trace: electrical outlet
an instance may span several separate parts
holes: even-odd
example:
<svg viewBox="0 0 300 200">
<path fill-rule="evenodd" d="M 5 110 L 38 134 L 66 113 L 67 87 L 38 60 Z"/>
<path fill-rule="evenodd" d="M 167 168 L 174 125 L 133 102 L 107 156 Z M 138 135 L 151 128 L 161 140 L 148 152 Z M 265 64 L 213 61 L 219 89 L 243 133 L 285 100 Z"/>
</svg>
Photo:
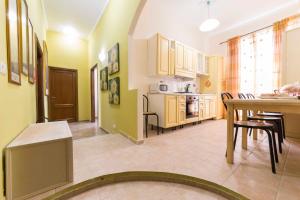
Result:
<svg viewBox="0 0 300 200">
<path fill-rule="evenodd" d="M 4 75 L 6 75 L 7 71 L 7 68 L 5 63 L 4 65 L 3 61 L 1 64 L 0 62 L 0 73 Z"/>
<path fill-rule="evenodd" d="M 116 129 L 116 124 L 113 124 L 112 128 L 113 126 L 113 129 Z"/>
</svg>

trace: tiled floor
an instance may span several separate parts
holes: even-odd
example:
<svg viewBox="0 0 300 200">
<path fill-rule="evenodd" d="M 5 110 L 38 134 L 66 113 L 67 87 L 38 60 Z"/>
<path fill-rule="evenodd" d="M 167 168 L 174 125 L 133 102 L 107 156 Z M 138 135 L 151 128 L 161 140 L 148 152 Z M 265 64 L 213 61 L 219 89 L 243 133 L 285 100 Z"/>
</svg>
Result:
<svg viewBox="0 0 300 200">
<path fill-rule="evenodd" d="M 105 132 L 101 129 L 98 127 L 97 122 L 92 123 L 87 121 L 88 122 L 83 122 L 69 123 L 69 126 L 73 135 L 73 138 L 74 140 L 83 138 L 96 136 L 101 135 L 106 135 L 106 132 Z"/>
<path fill-rule="evenodd" d="M 276 175 L 272 174 L 270 165 L 267 138 L 263 135 L 259 135 L 258 141 L 254 141 L 249 137 L 249 147 L 248 151 L 242 150 L 239 138 L 235 152 L 235 165 L 227 164 L 225 157 L 226 141 L 226 121 L 222 120 L 220 121 L 209 121 L 195 126 L 191 126 L 175 131 L 167 131 L 164 135 L 157 136 L 153 133 L 142 145 L 137 145 L 120 135 L 109 135 L 91 137 L 74 141 L 74 173 L 75 183 L 97 176 L 116 172 L 142 170 L 171 172 L 189 175 L 205 179 L 223 185 L 252 199 L 263 200 L 293 200 L 300 199 L 300 141 L 287 139 L 283 147 L 283 153 L 280 157 Z M 105 198 L 98 198 L 101 199 L 119 199 L 114 196 L 110 198 L 106 195 L 113 193 L 123 196 L 126 195 L 121 185 L 112 187 L 109 186 L 104 189 L 98 189 Z M 89 193 L 82 194 L 80 199 L 96 199 L 93 195 L 98 194 L 96 190 Z M 141 193 L 148 194 L 151 190 L 147 187 L 143 185 L 139 187 Z M 162 189 L 162 198 L 155 199 L 165 199 L 163 195 L 166 190 Z M 189 190 L 185 190 L 185 195 L 190 195 Z M 131 188 L 130 183 L 126 187 Z M 131 199 L 141 199 L 137 197 Z M 178 198 L 181 199 L 190 199 L 188 198 Z"/>
</svg>

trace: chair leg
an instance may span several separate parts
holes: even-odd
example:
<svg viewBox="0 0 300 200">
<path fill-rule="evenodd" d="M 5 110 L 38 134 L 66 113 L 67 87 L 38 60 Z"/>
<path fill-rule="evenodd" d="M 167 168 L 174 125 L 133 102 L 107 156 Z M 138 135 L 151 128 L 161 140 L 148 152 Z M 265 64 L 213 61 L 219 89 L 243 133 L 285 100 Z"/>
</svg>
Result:
<svg viewBox="0 0 300 200">
<path fill-rule="evenodd" d="M 238 129 L 240 128 L 236 127 L 234 138 L 234 151 L 235 149 L 236 144 L 238 133 Z"/>
<path fill-rule="evenodd" d="M 283 137 L 283 133 L 281 120 L 277 123 L 278 125 L 278 141 L 279 145 L 278 143 L 279 147 L 279 151 L 282 155 L 282 149 Z"/>
<path fill-rule="evenodd" d="M 275 175 L 276 173 L 276 171 L 274 157 L 273 148 L 272 141 L 272 137 L 269 131 L 266 131 L 266 132 L 268 136 L 269 145 L 270 157 L 272 169 L 272 171 Z"/>
<path fill-rule="evenodd" d="M 148 138 L 148 116 L 145 116 L 145 126 L 146 138 Z"/>
<path fill-rule="evenodd" d="M 156 113 L 157 123 L 157 135 L 159 135 L 159 117 Z"/>
<path fill-rule="evenodd" d="M 248 133 L 250 137 L 252 133 L 252 131 L 254 129 L 251 128 L 247 130 L 249 130 Z"/>
<path fill-rule="evenodd" d="M 273 143 L 273 148 L 275 156 L 275 160 L 277 164 L 278 162 L 278 156 L 277 149 L 276 138 L 274 130 L 271 130 L 272 137 Z"/>
<path fill-rule="evenodd" d="M 284 140 L 286 138 L 285 131 L 285 127 L 284 118 L 282 115 L 281 120 L 282 128 L 283 132 L 282 130 L 283 136 Z"/>
</svg>

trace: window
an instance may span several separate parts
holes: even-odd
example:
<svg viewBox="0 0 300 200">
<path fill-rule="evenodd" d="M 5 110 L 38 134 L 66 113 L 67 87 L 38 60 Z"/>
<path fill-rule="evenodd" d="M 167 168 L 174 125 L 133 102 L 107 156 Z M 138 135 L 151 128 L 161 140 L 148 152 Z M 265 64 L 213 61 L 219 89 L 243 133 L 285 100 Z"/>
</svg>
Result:
<svg viewBox="0 0 300 200">
<path fill-rule="evenodd" d="M 273 36 L 273 32 L 272 28 L 268 28 L 245 37 L 241 38 L 240 57 L 241 64 L 240 67 L 240 91 L 243 93 L 252 93 L 256 95 L 259 95 L 263 93 L 272 93 L 274 90 L 273 84 L 275 79 L 273 71 L 274 67 L 274 51 Z"/>
</svg>

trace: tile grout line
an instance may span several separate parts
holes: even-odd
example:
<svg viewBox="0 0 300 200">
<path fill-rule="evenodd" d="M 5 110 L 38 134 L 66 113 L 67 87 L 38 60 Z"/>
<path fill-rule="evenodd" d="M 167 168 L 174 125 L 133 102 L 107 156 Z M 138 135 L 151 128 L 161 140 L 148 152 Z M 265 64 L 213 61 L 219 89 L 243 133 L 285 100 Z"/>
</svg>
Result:
<svg viewBox="0 0 300 200">
<path fill-rule="evenodd" d="M 283 167 L 283 171 L 280 177 L 280 181 L 278 186 L 277 189 L 276 193 L 275 200 L 278 200 L 278 197 L 281 186 L 282 188 L 282 183 L 284 174 L 287 161 L 287 158 L 290 151 L 290 148 L 291 144 L 289 143 L 286 155 L 284 159 Z"/>
</svg>

